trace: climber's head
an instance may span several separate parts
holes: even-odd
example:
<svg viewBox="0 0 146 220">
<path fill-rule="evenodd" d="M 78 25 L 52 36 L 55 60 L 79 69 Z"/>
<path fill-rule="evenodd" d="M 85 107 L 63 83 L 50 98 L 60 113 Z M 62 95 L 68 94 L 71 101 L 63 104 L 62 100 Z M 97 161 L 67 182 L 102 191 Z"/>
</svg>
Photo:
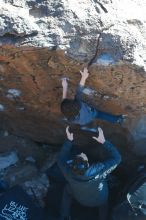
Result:
<svg viewBox="0 0 146 220">
<path fill-rule="evenodd" d="M 74 156 L 76 157 L 72 160 L 67 161 L 67 163 L 70 167 L 73 173 L 77 175 L 84 175 L 89 166 L 88 159 L 86 155 L 87 154 L 82 153 L 81 154 Z"/>
<path fill-rule="evenodd" d="M 79 114 L 80 109 L 80 105 L 78 101 L 73 99 L 64 99 L 61 104 L 61 111 L 67 119 L 71 119 L 75 117 Z"/>
</svg>

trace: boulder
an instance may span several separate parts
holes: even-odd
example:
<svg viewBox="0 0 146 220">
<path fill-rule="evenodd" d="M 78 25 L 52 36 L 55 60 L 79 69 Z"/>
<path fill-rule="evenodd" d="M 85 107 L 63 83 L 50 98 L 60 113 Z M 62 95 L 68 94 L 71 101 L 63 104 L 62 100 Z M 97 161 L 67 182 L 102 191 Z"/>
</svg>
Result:
<svg viewBox="0 0 146 220">
<path fill-rule="evenodd" d="M 84 93 L 84 99 L 88 102 L 101 110 L 117 114 L 128 114 L 125 128 L 96 120 L 90 127 L 100 125 L 104 128 L 108 135 L 113 137 L 115 133 L 125 137 L 125 143 L 129 143 L 129 139 L 133 121 L 137 120 L 145 115 L 146 111 L 146 76 L 145 72 L 146 66 L 146 55 L 145 51 L 146 47 L 146 19 L 145 15 L 146 7 L 145 2 L 141 0 L 113 0 L 104 0 L 100 1 L 92 0 L 78 0 L 76 3 L 72 0 L 52 0 L 48 1 L 16 0 L 2 0 L 0 8 L 0 43 L 1 47 L 0 54 L 0 127 L 16 135 L 31 139 L 38 142 L 60 146 L 65 138 L 65 128 L 67 124 L 63 116 L 60 111 L 61 95 L 62 91 L 61 78 L 65 76 L 69 77 L 69 97 L 74 97 L 76 87 L 80 79 L 80 71 L 84 66 L 88 66 L 90 73 Z M 92 134 L 89 131 L 86 136 L 76 127 L 72 129 L 75 133 L 75 140 L 79 146 L 89 143 Z M 133 144 L 129 144 L 129 148 L 132 148 Z"/>
</svg>

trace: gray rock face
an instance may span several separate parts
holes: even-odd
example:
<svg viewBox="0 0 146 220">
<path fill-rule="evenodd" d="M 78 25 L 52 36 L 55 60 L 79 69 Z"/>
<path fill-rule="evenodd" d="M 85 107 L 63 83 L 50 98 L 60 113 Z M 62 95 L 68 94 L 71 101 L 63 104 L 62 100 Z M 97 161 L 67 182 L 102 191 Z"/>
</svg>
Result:
<svg viewBox="0 0 146 220">
<path fill-rule="evenodd" d="M 40 203 L 40 205 L 44 206 L 44 202 L 43 200 L 47 193 L 49 186 L 49 181 L 46 175 L 47 174 L 41 174 L 36 177 L 35 177 L 30 180 L 23 183 L 22 185 L 24 189 L 28 194 L 29 195 L 34 199 L 36 200 L 36 197 L 37 199 Z"/>
<path fill-rule="evenodd" d="M 56 48 L 65 49 L 68 55 L 79 60 L 88 61 L 95 55 L 93 62 L 103 65 L 114 64 L 121 60 L 127 61 L 146 68 L 146 18 L 145 14 L 146 8 L 146 2 L 142 0 L 122 0 L 124 1 L 116 0 L 80 0 L 76 1 L 72 0 L 41 0 L 37 1 L 31 0 L 1 0 L 0 11 L 0 44 L 12 44 L 18 46 L 22 46 L 48 47 L 49 49 Z M 99 33 L 100 35 L 100 39 L 98 42 Z"/>
<path fill-rule="evenodd" d="M 4 154 L 0 155 L 0 170 L 7 168 L 12 165 L 16 164 L 18 160 L 17 154 L 15 152 L 11 152 L 7 154 Z"/>
<path fill-rule="evenodd" d="M 135 140 L 134 145 L 133 151 L 138 155 L 142 156 L 146 156 L 146 116 L 142 116 L 144 117 L 140 117 L 134 124 L 132 131 L 131 130 L 134 140 Z"/>
<path fill-rule="evenodd" d="M 11 168 L 13 169 L 8 169 L 4 174 L 4 180 L 9 183 L 10 188 L 11 187 L 14 186 L 18 184 L 22 184 L 23 182 L 28 180 L 36 176 L 37 174 L 37 169 L 34 165 L 30 164 L 23 164 L 25 165 L 20 164 L 19 166 L 15 167 Z"/>
<path fill-rule="evenodd" d="M 146 116 L 144 116 L 140 118 L 135 122 L 134 127 L 132 130 L 132 133 L 135 140 L 139 140 L 145 138 L 146 138 Z"/>
</svg>

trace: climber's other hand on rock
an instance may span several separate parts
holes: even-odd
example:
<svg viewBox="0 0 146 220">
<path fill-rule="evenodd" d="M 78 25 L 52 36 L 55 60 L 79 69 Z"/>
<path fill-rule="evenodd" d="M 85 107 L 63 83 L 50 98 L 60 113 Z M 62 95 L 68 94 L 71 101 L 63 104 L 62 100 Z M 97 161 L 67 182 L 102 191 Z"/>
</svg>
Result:
<svg viewBox="0 0 146 220">
<path fill-rule="evenodd" d="M 104 144 L 105 140 L 104 133 L 103 135 L 103 130 L 99 127 L 98 126 L 98 130 L 99 134 L 98 137 L 93 136 L 92 138 L 96 140 L 98 142 L 102 144 Z"/>
<path fill-rule="evenodd" d="M 67 139 L 71 141 L 73 141 L 74 138 L 73 135 L 74 134 L 69 131 L 69 126 L 67 126 L 66 129 Z"/>
</svg>

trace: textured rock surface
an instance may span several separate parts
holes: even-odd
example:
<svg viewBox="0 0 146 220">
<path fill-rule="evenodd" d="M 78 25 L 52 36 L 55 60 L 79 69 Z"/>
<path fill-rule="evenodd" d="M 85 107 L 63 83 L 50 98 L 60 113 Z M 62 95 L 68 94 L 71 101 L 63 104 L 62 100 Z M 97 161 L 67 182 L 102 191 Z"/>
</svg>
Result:
<svg viewBox="0 0 146 220">
<path fill-rule="evenodd" d="M 1 62 L 0 63 L 0 103 L 3 107 L 0 112 L 1 120 L 1 126 L 5 127 L 17 134 L 26 136 L 34 140 L 49 143 L 53 143 L 57 144 L 62 142 L 66 125 L 60 112 L 60 106 L 62 89 L 61 84 L 61 77 L 65 75 L 70 78 L 69 85 L 69 96 L 73 97 L 75 92 L 76 86 L 80 78 L 79 70 L 83 67 L 83 63 L 75 61 L 65 55 L 60 51 L 48 51 L 48 49 L 35 48 L 14 48 L 6 45 L 5 47 L 1 48 L 0 55 Z M 129 64 L 119 64 L 114 66 L 108 66 L 104 68 L 99 66 L 94 65 L 90 67 L 90 76 L 87 82 L 87 89 L 85 89 L 85 98 L 87 101 L 103 110 L 118 114 L 122 113 L 130 115 L 125 126 L 130 129 L 134 119 L 140 117 L 146 113 L 146 74 L 142 69 L 137 67 L 135 68 Z"/>
<path fill-rule="evenodd" d="M 134 140 L 134 147 L 133 151 L 138 155 L 140 155 L 144 157 L 146 154 L 146 146 L 145 148 L 146 140 L 146 118 L 145 114 L 142 118 L 141 116 L 139 119 L 138 118 L 134 124 L 133 128 L 131 130 L 133 134 Z"/>
<path fill-rule="evenodd" d="M 0 41 L 1 45 L 0 52 L 0 126 L 18 135 L 27 137 L 40 142 L 58 144 L 62 143 L 64 139 L 65 123 L 61 114 L 59 106 L 61 101 L 61 77 L 65 75 L 70 78 L 69 84 L 70 87 L 69 96 L 73 97 L 76 86 L 80 78 L 79 70 L 86 64 L 90 63 L 90 76 L 87 82 L 87 87 L 84 91 L 86 100 L 97 106 L 102 110 L 111 112 L 115 114 L 123 113 L 129 116 L 124 128 L 97 121 L 94 125 L 101 124 L 109 137 L 114 137 L 113 141 L 117 142 L 116 136 L 119 137 L 119 146 L 122 147 L 120 142 L 126 145 L 131 137 L 129 130 L 134 134 L 134 127 L 146 112 L 146 75 L 144 70 L 146 67 L 146 56 L 145 52 L 146 46 L 146 19 L 145 14 L 146 6 L 144 1 L 125 0 L 121 2 L 118 0 L 110 1 L 80 0 L 75 3 L 73 0 L 50 1 L 16 0 L 1 0 L 0 11 Z M 87 145 L 90 134 L 84 135 L 78 129 L 75 136 L 78 144 Z M 78 140 L 79 134 L 81 140 L 79 144 Z M 123 134 L 126 139 L 122 142 Z"/>
<path fill-rule="evenodd" d="M 37 197 L 38 201 L 40 201 L 42 206 L 42 200 L 49 186 L 49 181 L 45 173 L 52 164 L 54 160 L 55 162 L 56 153 L 54 153 L 54 146 L 49 146 L 45 144 L 41 145 L 36 143 L 31 140 L 12 135 L 5 131 L 0 130 L 0 179 L 6 181 L 10 187 L 18 184 L 22 184 L 27 192 L 27 193 Z M 26 160 L 29 154 L 35 161 L 31 160 Z"/>
<path fill-rule="evenodd" d="M 37 201 L 41 202 L 40 205 L 44 206 L 43 200 L 47 193 L 49 186 L 49 181 L 46 175 L 45 174 L 41 174 L 36 177 L 31 179 L 31 180 L 24 182 L 22 185 L 24 189 L 28 194 L 29 195 L 30 195 L 35 201 L 37 197 Z"/>
<path fill-rule="evenodd" d="M 145 14 L 146 8 L 146 3 L 142 0 L 122 0 L 124 1 L 116 0 L 113 1 L 109 0 L 80 0 L 76 1 L 72 0 L 39 0 L 35 1 L 31 0 L 1 0 L 0 13 L 0 40 L 1 44 L 9 43 L 18 46 L 29 46 L 55 48 L 61 48 L 67 50 L 68 55 L 74 58 L 86 61 L 91 59 L 96 52 L 97 40 L 100 32 L 101 34 L 101 38 L 99 44 L 100 55 L 95 58 L 94 62 L 101 63 L 115 63 L 121 60 L 126 60 L 146 68 L 146 18 Z"/>
<path fill-rule="evenodd" d="M 8 154 L 0 155 L 0 170 L 4 169 L 8 167 L 17 163 L 18 162 L 18 158 L 16 152 L 11 152 Z"/>
</svg>

